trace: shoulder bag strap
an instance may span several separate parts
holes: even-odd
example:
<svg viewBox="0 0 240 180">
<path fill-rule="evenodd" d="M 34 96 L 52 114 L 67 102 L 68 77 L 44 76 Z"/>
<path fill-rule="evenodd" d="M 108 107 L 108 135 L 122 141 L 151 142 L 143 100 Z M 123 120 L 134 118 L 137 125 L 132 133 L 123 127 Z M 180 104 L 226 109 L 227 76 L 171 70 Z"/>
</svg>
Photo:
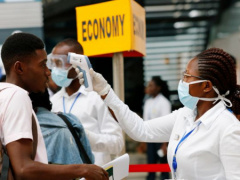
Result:
<svg viewBox="0 0 240 180">
<path fill-rule="evenodd" d="M 7 180 L 9 167 L 9 159 L 7 155 L 5 154 L 7 153 L 3 153 L 3 158 L 2 169 L 1 176 L 1 180 Z"/>
<path fill-rule="evenodd" d="M 59 113 L 60 114 L 56 114 L 62 119 L 63 119 L 64 123 L 65 122 L 73 136 L 78 147 L 80 156 L 82 158 L 83 162 L 88 164 L 92 164 L 92 163 L 83 146 L 81 142 L 72 125 L 64 115 Z"/>
<path fill-rule="evenodd" d="M 33 142 L 33 148 L 32 159 L 34 160 L 36 155 L 38 140 L 38 132 L 37 127 L 36 120 L 33 114 L 32 117 L 32 128 Z"/>
</svg>

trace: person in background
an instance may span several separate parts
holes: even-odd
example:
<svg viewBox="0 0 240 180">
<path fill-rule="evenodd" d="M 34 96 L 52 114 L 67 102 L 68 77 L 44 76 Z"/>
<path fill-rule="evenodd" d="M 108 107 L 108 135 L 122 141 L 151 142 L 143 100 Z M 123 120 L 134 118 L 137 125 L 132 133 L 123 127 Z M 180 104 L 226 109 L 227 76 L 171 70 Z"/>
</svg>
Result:
<svg viewBox="0 0 240 180">
<path fill-rule="evenodd" d="M 32 34 L 24 33 L 16 33 L 7 38 L 2 47 L 1 56 L 6 72 L 6 83 L 0 83 L 0 139 L 4 149 L 10 161 L 8 179 L 43 180 L 51 180 L 56 179 L 61 180 L 72 179 L 82 177 L 93 180 L 109 180 L 108 173 L 102 168 L 92 164 L 88 165 L 83 164 L 65 165 L 49 165 L 45 146 L 41 131 L 35 114 L 32 108 L 32 104 L 28 94 L 32 92 L 44 92 L 47 87 L 48 77 L 52 74 L 46 66 L 47 56 L 42 40 Z M 7 159 L 3 159 L 3 162 L 8 161 Z M 5 173 L 2 169 L 2 175 Z"/>
<path fill-rule="evenodd" d="M 143 109 L 144 107 L 144 103 L 145 105 L 146 100 L 150 98 L 148 84 L 146 87 L 145 85 L 144 92 L 143 105 Z"/>
<path fill-rule="evenodd" d="M 240 123 L 234 114 L 240 114 L 240 87 L 237 83 L 236 68 L 233 60 L 230 55 L 221 49 L 217 48 L 210 48 L 200 53 L 189 61 L 178 85 L 178 92 L 179 98 L 184 107 L 177 110 L 168 115 L 150 120 L 144 121 L 136 114 L 129 109 L 116 95 L 102 75 L 90 68 L 90 73 L 93 79 L 93 88 L 104 100 L 105 104 L 109 107 L 112 114 L 126 133 L 132 138 L 137 141 L 150 142 L 169 142 L 168 149 L 168 161 L 174 179 L 205 180 L 215 179 L 222 180 L 232 180 L 239 179 L 240 175 L 239 166 L 240 168 Z M 80 83 L 85 83 L 82 77 L 82 73 L 79 73 Z M 231 112 L 226 108 L 230 108 Z"/>
<path fill-rule="evenodd" d="M 86 133 L 92 148 L 95 159 L 95 164 L 99 165 L 103 165 L 110 161 L 111 161 L 111 155 L 118 155 L 122 150 L 124 146 L 124 141 L 122 131 L 109 112 L 106 105 L 103 102 L 100 96 L 94 91 L 90 92 L 85 91 L 84 85 L 80 85 L 78 78 L 76 78 L 76 74 L 74 68 L 67 62 L 67 58 L 68 52 L 71 52 L 79 54 L 84 54 L 83 49 L 81 45 L 74 39 L 65 39 L 57 44 L 53 49 L 51 55 L 49 55 L 49 59 L 53 65 L 52 72 L 52 78 L 55 83 L 62 88 L 51 98 L 52 106 L 52 112 L 58 112 L 71 113 L 75 115 L 81 122 L 84 127 Z"/>
<path fill-rule="evenodd" d="M 83 153 L 80 152 L 77 145 L 75 140 L 71 132 L 66 124 L 61 117 L 51 111 L 52 105 L 49 98 L 49 94 L 47 88 L 44 93 L 30 93 L 30 97 L 32 102 L 33 108 L 37 116 L 41 129 L 45 143 L 47 151 L 48 158 L 48 162 L 52 164 L 80 164 L 87 163 L 86 158 Z M 86 154 L 92 163 L 94 163 L 94 156 L 92 153 L 90 145 L 82 125 L 75 115 L 63 113 L 63 114 L 71 124 L 77 135 L 85 150 Z"/>
<path fill-rule="evenodd" d="M 143 120 L 147 121 L 148 120 L 163 116 L 164 116 L 171 113 L 171 103 L 169 100 L 170 93 L 168 87 L 167 83 L 160 78 L 160 76 L 153 76 L 151 80 L 148 83 L 147 87 L 148 91 L 147 91 L 150 98 L 147 99 L 144 104 L 143 115 Z M 147 143 L 147 160 L 148 164 L 155 164 L 159 162 L 162 163 L 167 163 L 167 143 Z M 156 176 L 156 172 L 150 172 L 147 177 L 147 180 L 155 180 Z M 167 172 L 162 172 L 160 178 L 161 180 L 168 179 L 169 179 L 169 173 Z M 158 153 L 159 152 L 163 152 L 160 157 Z"/>
</svg>

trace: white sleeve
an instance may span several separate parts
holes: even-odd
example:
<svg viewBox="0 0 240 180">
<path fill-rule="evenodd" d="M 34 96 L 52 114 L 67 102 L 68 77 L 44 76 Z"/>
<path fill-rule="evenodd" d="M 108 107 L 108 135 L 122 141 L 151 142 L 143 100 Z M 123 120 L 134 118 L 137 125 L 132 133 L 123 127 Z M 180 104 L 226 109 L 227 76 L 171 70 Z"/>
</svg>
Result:
<svg viewBox="0 0 240 180">
<path fill-rule="evenodd" d="M 229 128 L 226 128 L 220 143 L 220 157 L 225 171 L 226 177 L 227 180 L 239 179 L 240 175 L 239 166 L 240 168 L 240 124 L 238 123 L 239 124 L 235 124 Z"/>
<path fill-rule="evenodd" d="M 8 103 L 6 110 L 4 114 L 2 129 L 3 135 L 3 142 L 5 146 L 9 143 L 23 138 L 32 139 L 32 107 L 30 99 L 27 93 L 22 91 L 16 91 L 11 97 L 11 98 Z"/>
<path fill-rule="evenodd" d="M 122 150 L 124 146 L 124 140 L 122 131 L 120 127 L 109 112 L 107 107 L 102 100 L 98 94 L 96 97 L 96 99 L 97 117 L 98 121 L 98 125 L 100 133 L 96 133 L 92 131 L 86 131 L 86 133 L 89 139 L 93 151 L 102 152 L 107 152 L 111 154 L 119 154 Z"/>
<path fill-rule="evenodd" d="M 137 141 L 150 142 L 168 142 L 175 122 L 177 114 L 177 110 L 173 113 L 163 117 L 156 118 L 152 120 L 147 121 L 143 121 L 138 115 L 130 110 L 128 106 L 123 103 L 115 94 L 112 89 L 111 89 L 108 94 L 104 101 L 105 101 L 106 105 L 112 109 L 120 125 L 127 134 L 133 139 Z"/>
</svg>

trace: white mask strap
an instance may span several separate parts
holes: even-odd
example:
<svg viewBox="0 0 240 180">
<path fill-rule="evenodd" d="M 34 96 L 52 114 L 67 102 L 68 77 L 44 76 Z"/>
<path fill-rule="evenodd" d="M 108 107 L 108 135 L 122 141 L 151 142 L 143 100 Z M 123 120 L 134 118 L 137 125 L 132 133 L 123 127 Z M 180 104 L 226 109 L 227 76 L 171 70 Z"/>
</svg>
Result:
<svg viewBox="0 0 240 180">
<path fill-rule="evenodd" d="M 216 103 L 218 99 L 219 100 L 221 100 L 224 104 L 226 107 L 232 107 L 232 104 L 230 100 L 224 97 L 228 95 L 229 95 L 230 91 L 228 90 L 225 94 L 221 95 L 220 94 L 217 88 L 213 86 L 213 88 L 218 95 L 217 99 L 217 100 L 216 99 L 213 103 Z"/>
<path fill-rule="evenodd" d="M 198 80 L 196 81 L 191 82 L 188 84 L 195 84 L 207 81 L 209 80 Z"/>
<path fill-rule="evenodd" d="M 226 107 L 232 107 L 232 104 L 230 100 L 225 97 L 225 96 L 229 95 L 230 91 L 228 90 L 225 94 L 221 95 L 220 94 L 217 88 L 213 86 L 214 91 L 216 92 L 218 96 L 214 98 L 199 98 L 200 100 L 209 101 L 214 101 L 213 104 L 214 104 L 219 100 L 223 102 Z M 194 84 L 204 82 L 209 80 L 198 80 L 196 81 L 191 82 L 188 84 Z"/>
<path fill-rule="evenodd" d="M 232 107 L 232 104 L 230 100 L 224 97 L 226 96 L 230 93 L 229 89 L 225 94 L 221 95 L 220 95 L 218 90 L 217 88 L 213 86 L 214 91 L 217 93 L 218 97 L 212 98 L 199 98 L 200 100 L 209 101 L 214 101 L 213 104 L 214 104 L 219 100 L 223 102 L 226 107 Z"/>
</svg>

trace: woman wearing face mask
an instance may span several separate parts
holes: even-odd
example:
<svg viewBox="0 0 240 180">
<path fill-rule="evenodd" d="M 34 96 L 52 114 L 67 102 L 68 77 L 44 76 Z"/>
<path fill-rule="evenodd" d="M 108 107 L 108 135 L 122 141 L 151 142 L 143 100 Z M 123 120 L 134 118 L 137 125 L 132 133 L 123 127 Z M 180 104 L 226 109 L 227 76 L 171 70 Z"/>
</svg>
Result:
<svg viewBox="0 0 240 180">
<path fill-rule="evenodd" d="M 128 135 L 136 141 L 151 142 L 169 142 L 168 151 L 168 162 L 172 172 L 172 177 L 176 179 L 201 180 L 222 180 L 229 179 L 233 180 L 240 179 L 240 123 L 233 114 L 239 114 L 240 108 L 240 89 L 236 82 L 236 71 L 234 63 L 230 55 L 218 48 L 212 48 L 202 52 L 192 59 L 188 64 L 182 78 L 179 83 L 178 88 L 179 97 L 184 106 L 168 115 L 147 121 L 143 121 L 139 116 L 131 111 L 115 94 L 101 74 L 97 73 L 92 70 L 90 71 L 93 78 L 93 84 L 94 90 L 100 94 L 104 100 L 105 104 L 113 111 L 112 113 L 121 126 Z M 79 83 L 83 83 L 82 77 Z M 233 113 L 228 110 L 227 108 L 231 109 Z"/>
</svg>

